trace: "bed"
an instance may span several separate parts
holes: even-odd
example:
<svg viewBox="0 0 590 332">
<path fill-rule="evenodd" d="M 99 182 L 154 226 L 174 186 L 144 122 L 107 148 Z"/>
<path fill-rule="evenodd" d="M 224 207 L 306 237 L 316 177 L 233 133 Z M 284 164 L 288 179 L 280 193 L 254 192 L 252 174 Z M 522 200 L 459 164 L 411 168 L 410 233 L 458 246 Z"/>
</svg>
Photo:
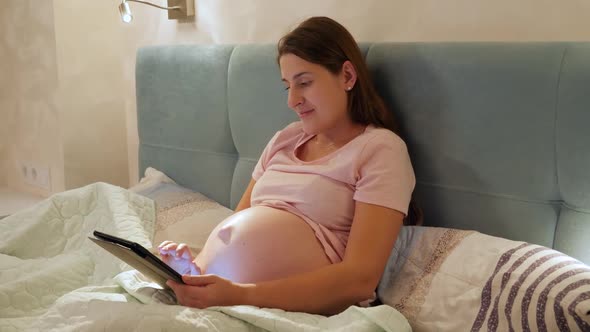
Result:
<svg viewBox="0 0 590 332">
<path fill-rule="evenodd" d="M 136 328 L 158 330 L 164 328 L 242 330 L 383 330 L 387 331 L 590 330 L 590 148 L 590 43 L 525 43 L 365 43 L 360 45 L 377 87 L 401 124 L 401 136 L 407 143 L 417 179 L 414 197 L 424 212 L 425 225 L 403 227 L 379 285 L 378 295 L 383 305 L 366 308 L 352 307 L 339 316 L 327 317 L 245 306 L 194 310 L 173 305 L 173 299 L 88 244 L 85 236 L 94 228 L 111 231 L 149 246 L 161 237 L 182 236 L 182 230 L 194 229 L 185 235 L 197 251 L 212 227 L 232 211 L 247 185 L 261 151 L 275 132 L 298 118 L 287 107 L 273 45 L 184 45 L 144 47 L 137 54 L 136 83 L 141 183 L 130 190 L 99 183 L 57 195 L 28 210 L 0 220 L 0 282 L 0 328 L 86 330 Z M 62 281 L 55 270 L 79 271 Z"/>
</svg>

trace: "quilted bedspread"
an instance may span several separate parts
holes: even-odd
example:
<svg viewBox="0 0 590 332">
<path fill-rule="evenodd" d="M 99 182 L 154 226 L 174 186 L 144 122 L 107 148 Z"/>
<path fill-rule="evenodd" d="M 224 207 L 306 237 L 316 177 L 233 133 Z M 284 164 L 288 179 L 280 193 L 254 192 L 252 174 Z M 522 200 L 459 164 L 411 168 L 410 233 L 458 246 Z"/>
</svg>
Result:
<svg viewBox="0 0 590 332">
<path fill-rule="evenodd" d="M 155 216 L 154 201 L 112 185 L 97 183 L 55 195 L 31 208 L 0 220 L 0 331 L 74 331 L 102 331 L 106 330 L 145 331 L 177 330 L 264 331 L 312 331 L 327 330 L 350 331 L 411 331 L 408 321 L 397 311 L 389 306 L 367 308 L 351 307 L 341 314 L 330 317 L 247 306 L 217 307 L 201 310 L 174 305 L 173 297 L 139 276 L 137 272 L 87 239 L 95 229 L 125 238 L 151 248 Z"/>
</svg>

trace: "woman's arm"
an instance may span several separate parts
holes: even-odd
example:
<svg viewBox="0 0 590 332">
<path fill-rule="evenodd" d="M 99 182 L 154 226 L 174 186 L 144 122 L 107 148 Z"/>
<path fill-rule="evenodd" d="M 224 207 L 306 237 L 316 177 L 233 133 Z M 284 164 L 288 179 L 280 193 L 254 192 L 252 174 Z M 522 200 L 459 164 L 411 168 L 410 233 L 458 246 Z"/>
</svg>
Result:
<svg viewBox="0 0 590 332">
<path fill-rule="evenodd" d="M 244 294 L 243 303 L 260 307 L 269 307 L 287 310 L 324 314 L 334 314 L 342 311 L 352 304 L 366 300 L 371 297 L 383 273 L 386 263 L 403 223 L 404 214 L 395 210 L 367 203 L 356 202 L 355 214 L 344 259 L 341 263 L 333 264 L 317 270 L 278 280 L 253 284 L 244 285 Z"/>
<path fill-rule="evenodd" d="M 234 212 L 236 212 L 249 208 L 251 205 L 251 195 L 253 188 L 256 183 L 255 179 L 251 179 L 251 180 L 245 191 L 236 208 Z"/>
</svg>

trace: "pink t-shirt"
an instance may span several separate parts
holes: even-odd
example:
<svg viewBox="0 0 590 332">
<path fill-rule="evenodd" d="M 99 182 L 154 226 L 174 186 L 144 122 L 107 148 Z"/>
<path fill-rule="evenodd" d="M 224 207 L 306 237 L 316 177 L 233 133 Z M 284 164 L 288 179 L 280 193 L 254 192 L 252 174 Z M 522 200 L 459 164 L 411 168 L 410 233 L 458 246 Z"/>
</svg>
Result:
<svg viewBox="0 0 590 332">
<path fill-rule="evenodd" d="M 294 122 L 275 134 L 264 150 L 252 174 L 253 178 L 256 182 L 251 195 L 251 206 L 267 206 L 288 211 L 300 217 L 308 223 L 315 233 L 332 263 L 340 262 L 343 258 L 355 211 L 355 201 L 374 204 L 397 210 L 407 215 L 408 207 L 415 184 L 415 177 L 405 143 L 399 136 L 389 130 L 368 125 L 364 132 L 337 150 L 321 158 L 308 162 L 300 160 L 294 150 L 316 135 L 308 135 L 303 131 L 301 122 Z"/>
</svg>

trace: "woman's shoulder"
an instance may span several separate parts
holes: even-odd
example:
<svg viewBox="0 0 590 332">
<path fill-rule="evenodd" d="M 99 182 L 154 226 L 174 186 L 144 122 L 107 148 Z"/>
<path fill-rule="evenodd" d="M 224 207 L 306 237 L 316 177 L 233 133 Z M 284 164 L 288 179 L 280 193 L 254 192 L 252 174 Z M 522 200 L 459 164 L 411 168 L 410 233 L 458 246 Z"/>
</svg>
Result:
<svg viewBox="0 0 590 332">
<path fill-rule="evenodd" d="M 301 121 L 296 121 L 289 124 L 280 131 L 284 132 L 287 135 L 297 135 L 302 133 L 303 131 L 303 126 Z"/>
<path fill-rule="evenodd" d="M 378 127 L 372 125 L 368 125 L 366 132 L 366 142 L 368 146 L 377 147 L 381 146 L 386 146 L 394 148 L 398 148 L 407 149 L 405 141 L 397 134 L 390 130 L 386 128 Z"/>
<path fill-rule="evenodd" d="M 303 132 L 302 125 L 300 121 L 296 121 L 298 122 L 293 122 L 289 124 L 282 129 L 277 131 L 268 144 L 276 148 L 282 148 L 285 144 L 297 139 L 298 139 Z"/>
<path fill-rule="evenodd" d="M 282 141 L 289 140 L 295 137 L 299 137 L 303 132 L 303 127 L 301 121 L 297 121 L 289 124 L 282 129 L 277 132 L 277 141 Z"/>
</svg>

